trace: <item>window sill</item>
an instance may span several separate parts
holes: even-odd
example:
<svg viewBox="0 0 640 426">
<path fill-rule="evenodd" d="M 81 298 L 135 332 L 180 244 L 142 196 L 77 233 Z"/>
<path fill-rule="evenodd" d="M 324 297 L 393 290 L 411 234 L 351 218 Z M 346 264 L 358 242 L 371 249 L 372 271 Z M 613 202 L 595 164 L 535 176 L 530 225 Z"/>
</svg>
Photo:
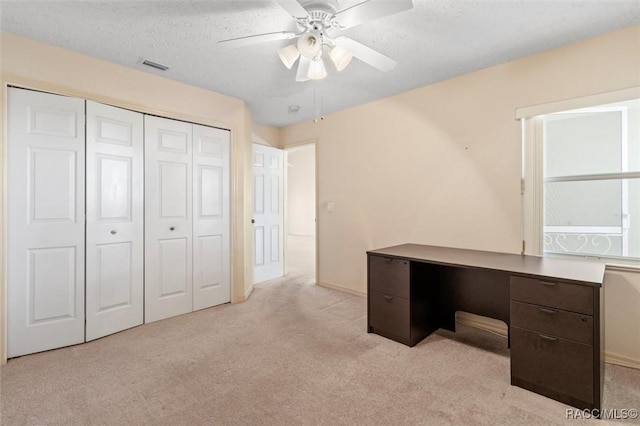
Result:
<svg viewBox="0 0 640 426">
<path fill-rule="evenodd" d="M 627 272 L 640 273 L 640 265 L 631 265 L 615 263 L 606 263 L 606 268 L 604 268 L 608 271 L 618 271 Z"/>
<path fill-rule="evenodd" d="M 544 253 L 543 256 L 547 257 L 563 259 L 582 259 L 599 261 L 606 264 L 606 271 L 616 271 L 640 273 L 640 260 L 628 260 L 622 259 L 583 255 L 564 254 L 552 253 Z"/>
</svg>

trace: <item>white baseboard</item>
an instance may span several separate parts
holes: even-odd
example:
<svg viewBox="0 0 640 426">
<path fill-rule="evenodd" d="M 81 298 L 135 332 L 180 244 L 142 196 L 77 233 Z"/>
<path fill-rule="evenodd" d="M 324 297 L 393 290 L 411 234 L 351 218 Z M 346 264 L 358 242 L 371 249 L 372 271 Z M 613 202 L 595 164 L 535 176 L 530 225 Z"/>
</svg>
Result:
<svg viewBox="0 0 640 426">
<path fill-rule="evenodd" d="M 636 369 L 640 369 L 640 359 L 636 359 L 622 355 L 609 352 L 605 352 L 604 357 L 604 361 L 607 363 L 614 364 L 622 366 Z"/>
<path fill-rule="evenodd" d="M 244 297 L 244 301 L 246 301 L 248 299 L 252 292 L 254 288 L 252 284 L 245 292 Z"/>
<path fill-rule="evenodd" d="M 318 285 L 322 287 L 328 288 L 340 291 L 356 296 L 362 297 L 366 297 L 367 296 L 366 292 L 362 292 L 357 290 L 350 289 L 339 285 L 325 282 L 319 282 Z"/>
</svg>

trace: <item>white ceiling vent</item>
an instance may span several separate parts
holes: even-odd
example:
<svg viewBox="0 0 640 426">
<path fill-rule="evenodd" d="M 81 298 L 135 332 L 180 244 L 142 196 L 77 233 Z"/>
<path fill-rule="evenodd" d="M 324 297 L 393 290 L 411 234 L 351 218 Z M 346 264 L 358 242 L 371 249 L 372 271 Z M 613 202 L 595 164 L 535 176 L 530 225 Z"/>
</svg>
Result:
<svg viewBox="0 0 640 426">
<path fill-rule="evenodd" d="M 143 60 L 142 63 L 142 64 L 153 68 L 162 71 L 166 71 L 170 68 L 169 67 L 158 63 L 147 60 Z"/>
</svg>

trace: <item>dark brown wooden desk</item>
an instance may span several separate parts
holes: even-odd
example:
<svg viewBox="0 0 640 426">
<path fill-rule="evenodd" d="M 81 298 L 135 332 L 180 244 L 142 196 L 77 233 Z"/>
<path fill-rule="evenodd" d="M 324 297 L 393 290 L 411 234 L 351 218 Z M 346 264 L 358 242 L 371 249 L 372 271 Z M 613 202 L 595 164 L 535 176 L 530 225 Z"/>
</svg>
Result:
<svg viewBox="0 0 640 426">
<path fill-rule="evenodd" d="M 511 349 L 511 384 L 518 386 L 582 409 L 601 409 L 603 370 L 603 306 L 602 287 L 605 265 L 597 262 L 539 257 L 410 244 L 368 251 L 368 332 L 378 334 L 412 347 L 438 328 L 455 331 L 455 312 L 462 311 L 502 320 L 508 325 L 508 343 Z"/>
</svg>

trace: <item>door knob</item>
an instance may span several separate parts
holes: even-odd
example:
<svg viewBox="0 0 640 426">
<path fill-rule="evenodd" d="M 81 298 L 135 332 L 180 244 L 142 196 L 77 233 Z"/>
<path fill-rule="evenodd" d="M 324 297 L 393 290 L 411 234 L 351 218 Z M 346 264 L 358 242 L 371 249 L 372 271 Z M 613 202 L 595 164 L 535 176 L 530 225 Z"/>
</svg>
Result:
<svg viewBox="0 0 640 426">
<path fill-rule="evenodd" d="M 252 219 L 251 222 L 253 224 L 255 224 L 255 219 Z"/>
<path fill-rule="evenodd" d="M 117 233 L 117 230 L 113 229 L 115 230 L 111 230 L 110 232 L 113 236 L 114 235 Z"/>
<path fill-rule="evenodd" d="M 175 230 L 175 226 L 171 226 L 170 229 L 170 231 L 174 231 Z"/>
</svg>

